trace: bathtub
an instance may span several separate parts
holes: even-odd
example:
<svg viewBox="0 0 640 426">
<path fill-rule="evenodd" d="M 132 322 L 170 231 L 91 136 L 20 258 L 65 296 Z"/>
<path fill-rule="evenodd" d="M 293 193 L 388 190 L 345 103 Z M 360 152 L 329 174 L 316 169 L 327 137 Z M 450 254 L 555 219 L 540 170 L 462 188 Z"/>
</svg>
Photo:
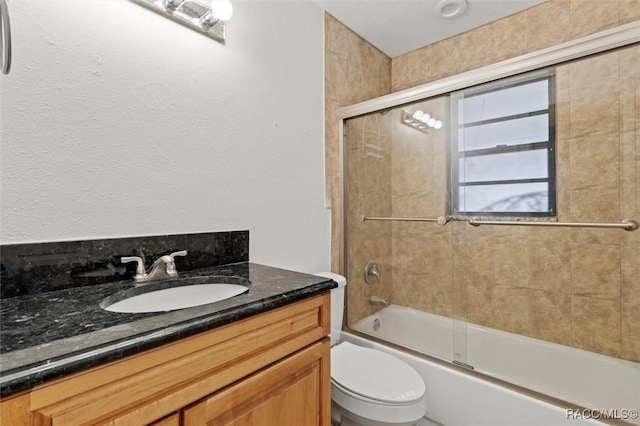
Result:
<svg viewBox="0 0 640 426">
<path fill-rule="evenodd" d="M 640 364 L 473 324 L 466 323 L 466 339 L 457 340 L 466 345 L 466 363 L 481 372 L 527 388 L 592 410 L 581 411 L 573 407 L 561 407 L 501 385 L 457 370 L 443 363 L 405 353 L 345 331 L 341 339 L 364 346 L 377 348 L 394 354 L 412 365 L 423 377 L 426 383 L 429 409 L 425 422 L 434 421 L 446 426 L 478 426 L 603 425 L 596 418 L 604 414 L 612 415 L 632 424 L 640 425 L 637 415 L 640 404 Z M 355 324 L 351 329 L 446 360 L 451 360 L 454 349 L 453 336 L 454 323 L 452 319 L 396 305 L 391 305 Z"/>
</svg>

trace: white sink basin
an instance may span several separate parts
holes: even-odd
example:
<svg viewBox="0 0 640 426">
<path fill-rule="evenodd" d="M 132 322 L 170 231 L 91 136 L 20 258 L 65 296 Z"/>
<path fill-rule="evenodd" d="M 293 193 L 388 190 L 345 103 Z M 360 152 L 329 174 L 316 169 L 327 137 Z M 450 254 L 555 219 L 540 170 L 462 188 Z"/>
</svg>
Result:
<svg viewBox="0 0 640 426">
<path fill-rule="evenodd" d="M 198 306 L 221 301 L 248 292 L 249 281 L 239 277 L 228 277 L 198 277 L 165 281 L 157 281 L 111 295 L 102 301 L 101 307 L 107 311 L 125 313 L 144 313 L 168 311 Z"/>
</svg>

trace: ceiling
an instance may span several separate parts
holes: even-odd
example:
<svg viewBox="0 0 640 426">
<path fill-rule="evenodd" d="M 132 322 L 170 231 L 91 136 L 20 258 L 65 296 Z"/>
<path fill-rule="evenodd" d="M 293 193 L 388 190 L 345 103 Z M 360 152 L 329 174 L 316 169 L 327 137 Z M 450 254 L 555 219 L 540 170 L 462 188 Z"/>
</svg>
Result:
<svg viewBox="0 0 640 426">
<path fill-rule="evenodd" d="M 543 0 L 341 0 L 312 0 L 322 8 L 391 58 L 401 55 L 416 49 L 515 13 L 543 2 Z M 466 9 L 458 16 L 447 18 L 438 13 L 439 8 L 446 14 L 459 8 L 461 1 L 463 9 L 466 3 Z"/>
</svg>

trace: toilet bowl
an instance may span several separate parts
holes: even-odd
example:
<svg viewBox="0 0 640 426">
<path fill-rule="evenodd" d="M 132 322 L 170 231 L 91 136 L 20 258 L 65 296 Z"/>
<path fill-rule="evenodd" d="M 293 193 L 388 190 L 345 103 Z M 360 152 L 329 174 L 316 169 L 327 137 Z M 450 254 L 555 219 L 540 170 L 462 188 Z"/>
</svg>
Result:
<svg viewBox="0 0 640 426">
<path fill-rule="evenodd" d="M 413 425 L 425 415 L 426 409 L 425 386 L 421 376 L 406 363 L 391 355 L 381 351 L 355 345 L 348 342 L 343 342 L 331 348 L 331 373 L 332 417 L 336 422 L 345 417 L 349 419 L 356 425 Z"/>
<path fill-rule="evenodd" d="M 427 407 L 424 381 L 414 369 L 399 359 L 385 352 L 352 344 L 348 342 L 339 342 L 342 323 L 346 278 L 332 273 L 322 273 L 318 275 L 332 279 L 338 283 L 338 288 L 331 291 L 331 374 L 332 424 L 344 426 L 413 426 L 425 415 Z"/>
</svg>

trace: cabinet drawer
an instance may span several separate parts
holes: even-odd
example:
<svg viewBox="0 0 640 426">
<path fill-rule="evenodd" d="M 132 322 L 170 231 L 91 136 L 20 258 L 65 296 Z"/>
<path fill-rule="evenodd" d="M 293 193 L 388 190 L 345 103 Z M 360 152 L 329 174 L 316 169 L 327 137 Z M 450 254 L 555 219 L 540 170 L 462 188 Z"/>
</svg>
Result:
<svg viewBox="0 0 640 426">
<path fill-rule="evenodd" d="M 328 294 L 302 301 L 222 327 L 151 350 L 66 378 L 34 388 L 30 395 L 29 407 L 34 425 L 66 426 L 87 425 L 108 423 L 114 425 L 139 425 L 152 423 L 188 405 L 321 339 L 329 333 L 330 301 Z"/>
</svg>

